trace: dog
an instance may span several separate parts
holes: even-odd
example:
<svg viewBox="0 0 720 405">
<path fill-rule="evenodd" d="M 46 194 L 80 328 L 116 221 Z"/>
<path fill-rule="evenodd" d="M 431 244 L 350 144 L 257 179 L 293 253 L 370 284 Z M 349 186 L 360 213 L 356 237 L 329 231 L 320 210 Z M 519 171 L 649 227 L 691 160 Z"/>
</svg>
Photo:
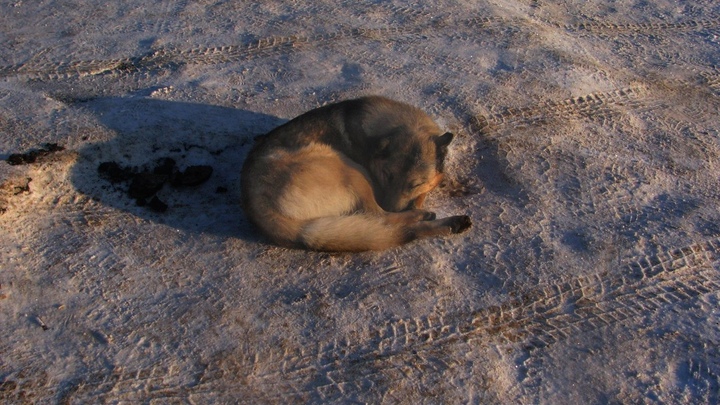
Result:
<svg viewBox="0 0 720 405">
<path fill-rule="evenodd" d="M 463 215 L 437 219 L 434 213 L 421 209 L 427 193 L 439 185 L 443 178 L 443 165 L 453 134 L 441 131 L 437 124 L 421 110 L 407 104 L 378 96 L 369 96 L 328 105 L 305 113 L 258 138 L 244 163 L 241 174 L 242 205 L 248 219 L 273 242 L 281 246 L 322 251 L 360 251 L 388 249 L 421 238 L 441 236 L 463 232 L 471 226 L 471 218 Z"/>
</svg>

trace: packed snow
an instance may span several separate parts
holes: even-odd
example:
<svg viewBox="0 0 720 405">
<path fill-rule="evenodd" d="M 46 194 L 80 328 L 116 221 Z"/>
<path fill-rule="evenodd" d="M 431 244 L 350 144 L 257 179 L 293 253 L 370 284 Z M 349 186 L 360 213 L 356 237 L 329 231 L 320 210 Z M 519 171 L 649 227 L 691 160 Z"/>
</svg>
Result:
<svg viewBox="0 0 720 405">
<path fill-rule="evenodd" d="M 528 0 L 403 2 L 399 1 L 98 1 L 20 1 L 0 3 L 0 360 L 0 403 L 521 403 L 718 403 L 720 396 L 720 7 L 716 1 L 534 1 Z M 326 103 L 375 93 L 419 106 L 455 136 L 446 162 L 446 182 L 429 196 L 425 206 L 441 216 L 470 214 L 474 226 L 464 234 L 419 241 L 383 252 L 332 254 L 274 247 L 248 223 L 240 206 L 240 169 L 254 138 L 304 112 Z M 181 173 L 192 167 L 212 167 L 210 178 L 196 186 L 161 184 L 154 203 L 130 197 L 127 181 L 107 174 L 112 166 L 134 173 L 152 173 L 170 160 Z"/>
</svg>

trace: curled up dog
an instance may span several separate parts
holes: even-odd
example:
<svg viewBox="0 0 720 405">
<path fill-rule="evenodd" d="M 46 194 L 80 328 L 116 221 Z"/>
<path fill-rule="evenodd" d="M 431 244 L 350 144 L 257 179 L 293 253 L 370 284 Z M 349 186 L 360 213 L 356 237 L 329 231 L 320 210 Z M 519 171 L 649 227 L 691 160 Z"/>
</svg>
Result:
<svg viewBox="0 0 720 405">
<path fill-rule="evenodd" d="M 281 246 L 327 251 L 353 251 L 380 250 L 404 244 L 419 238 L 442 236 L 465 231 L 472 225 L 469 216 L 458 216 L 436 219 L 435 214 L 421 209 L 426 195 L 440 183 L 443 177 L 443 163 L 453 134 L 443 132 L 429 116 L 415 107 L 378 96 L 373 96 L 336 103 L 312 110 L 275 129 L 258 140 L 244 163 L 241 180 L 243 207 L 248 218 L 271 240 Z"/>
</svg>

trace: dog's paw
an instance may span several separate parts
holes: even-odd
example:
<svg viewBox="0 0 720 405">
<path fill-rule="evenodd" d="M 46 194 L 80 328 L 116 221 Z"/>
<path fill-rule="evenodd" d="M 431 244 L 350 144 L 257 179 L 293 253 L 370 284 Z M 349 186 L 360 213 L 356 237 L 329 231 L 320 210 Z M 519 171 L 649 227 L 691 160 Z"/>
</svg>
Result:
<svg viewBox="0 0 720 405">
<path fill-rule="evenodd" d="M 461 233 L 465 231 L 471 227 L 472 223 L 470 217 L 465 215 L 461 216 L 455 216 L 450 218 L 451 222 L 450 226 L 451 226 L 452 233 Z"/>
<path fill-rule="evenodd" d="M 436 219 L 436 214 L 433 212 L 428 211 L 419 209 L 414 209 L 410 211 L 413 214 L 410 214 L 413 221 L 417 222 L 426 221 L 431 221 Z"/>
</svg>

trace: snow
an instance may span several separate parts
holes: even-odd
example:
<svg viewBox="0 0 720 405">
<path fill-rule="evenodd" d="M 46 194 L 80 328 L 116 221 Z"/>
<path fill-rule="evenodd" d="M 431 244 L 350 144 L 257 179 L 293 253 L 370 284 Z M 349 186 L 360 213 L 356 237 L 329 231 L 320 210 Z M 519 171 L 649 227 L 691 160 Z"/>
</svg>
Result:
<svg viewBox="0 0 720 405">
<path fill-rule="evenodd" d="M 720 198 L 719 190 L 720 7 L 713 2 L 558 1 L 418 2 L 337 1 L 183 2 L 137 0 L 122 2 L 7 2 L 0 5 L 0 281 L 0 403 L 716 403 L 720 401 Z M 248 224 L 239 205 L 239 171 L 254 138 L 310 108 L 366 94 L 380 94 L 417 105 L 455 134 L 446 165 L 448 181 L 425 202 L 439 216 L 469 214 L 474 226 L 462 235 L 421 241 L 383 252 L 332 254 L 278 248 L 268 243 Z M 215 171 L 208 182 L 193 188 L 164 187 L 157 196 L 170 207 L 164 214 L 136 204 L 121 185 L 100 178 L 98 165 L 110 161 L 143 171 L 169 156 L 181 170 L 193 165 L 211 165 Z M 4 159 L 54 143 L 66 148 L 26 165 L 10 166 Z"/>
</svg>

